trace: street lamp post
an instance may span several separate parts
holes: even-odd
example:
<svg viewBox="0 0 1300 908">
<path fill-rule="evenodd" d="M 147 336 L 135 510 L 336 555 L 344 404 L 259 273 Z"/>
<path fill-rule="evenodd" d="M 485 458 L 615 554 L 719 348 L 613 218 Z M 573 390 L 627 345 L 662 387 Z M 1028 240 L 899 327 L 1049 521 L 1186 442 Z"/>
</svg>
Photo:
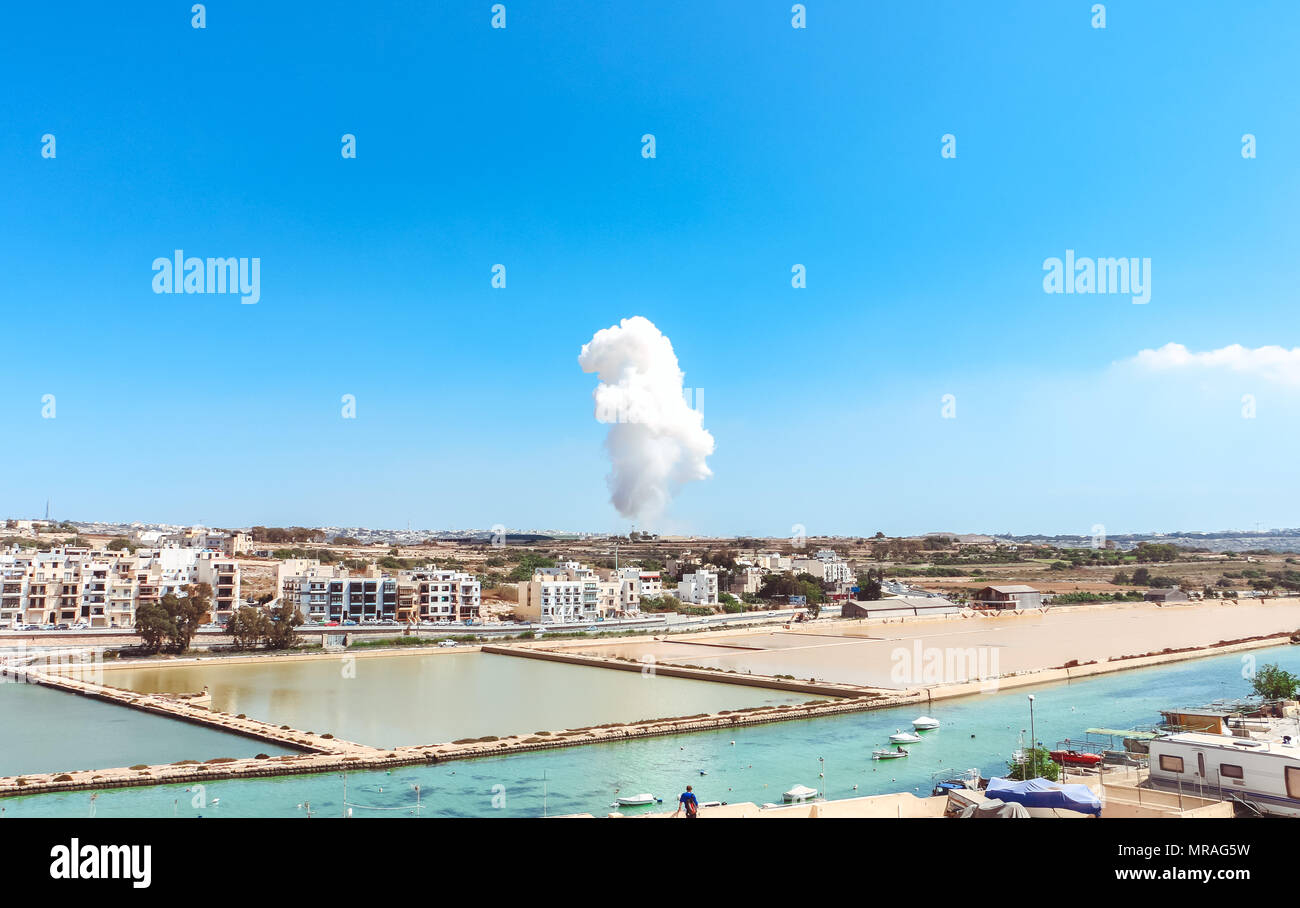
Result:
<svg viewBox="0 0 1300 908">
<path fill-rule="evenodd" d="M 1033 766 L 1034 778 L 1038 777 L 1037 770 L 1036 737 L 1034 727 L 1034 706 L 1035 696 L 1031 693 L 1028 697 L 1030 710 L 1031 726 L 1030 759 Z"/>
</svg>

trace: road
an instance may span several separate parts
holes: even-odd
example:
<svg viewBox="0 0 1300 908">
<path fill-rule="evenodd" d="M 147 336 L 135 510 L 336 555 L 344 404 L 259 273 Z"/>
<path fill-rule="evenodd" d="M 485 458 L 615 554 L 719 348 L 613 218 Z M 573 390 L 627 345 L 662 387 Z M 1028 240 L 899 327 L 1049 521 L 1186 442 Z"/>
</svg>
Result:
<svg viewBox="0 0 1300 908">
<path fill-rule="evenodd" d="M 428 625 L 413 629 L 400 625 L 366 625 L 327 627 L 320 625 L 306 625 L 296 628 L 303 636 L 323 633 L 369 637 L 413 635 L 434 639 L 470 635 L 485 637 L 511 636 L 530 631 L 544 638 L 547 633 L 564 634 L 587 631 L 612 635 L 643 630 L 671 631 L 692 630 L 787 622 L 801 609 L 784 608 L 763 611 L 704 616 L 686 616 L 669 613 L 652 615 L 637 619 L 612 619 L 601 622 L 585 622 L 567 625 L 513 624 L 474 625 Z M 112 647 L 135 645 L 140 640 L 133 632 L 119 628 L 102 628 L 60 631 L 26 631 L 0 630 L 0 647 L 27 645 L 39 647 L 89 645 Z M 234 643 L 230 636 L 218 630 L 199 630 L 194 646 L 207 647 Z M 833 617 L 839 614 L 839 606 L 823 606 L 821 615 Z"/>
</svg>

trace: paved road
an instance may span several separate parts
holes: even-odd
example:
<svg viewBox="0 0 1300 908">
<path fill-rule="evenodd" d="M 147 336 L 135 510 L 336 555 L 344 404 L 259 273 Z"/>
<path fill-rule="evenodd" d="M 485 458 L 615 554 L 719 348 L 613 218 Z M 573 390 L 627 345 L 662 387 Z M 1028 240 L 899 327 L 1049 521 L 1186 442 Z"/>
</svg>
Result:
<svg viewBox="0 0 1300 908">
<path fill-rule="evenodd" d="M 432 638 L 451 637 L 464 635 L 491 636 L 511 635 L 532 631 L 545 637 L 546 633 L 572 633 L 588 630 L 610 635 L 641 630 L 702 630 L 725 627 L 786 622 L 799 610 L 786 608 L 765 611 L 705 616 L 658 615 L 640 619 L 566 625 L 447 625 L 427 626 L 411 630 L 402 625 L 367 625 L 328 627 L 310 624 L 296 629 L 305 636 L 324 633 L 357 636 L 378 636 L 415 635 Z M 109 647 L 130 646 L 140 642 L 137 634 L 118 628 L 58 631 L 24 631 L 0 630 L 0 647 L 27 646 L 68 646 L 89 645 Z M 233 643 L 232 637 L 220 631 L 200 630 L 194 644 L 203 647 Z M 840 613 L 837 605 L 822 608 L 822 616 L 836 616 Z"/>
</svg>

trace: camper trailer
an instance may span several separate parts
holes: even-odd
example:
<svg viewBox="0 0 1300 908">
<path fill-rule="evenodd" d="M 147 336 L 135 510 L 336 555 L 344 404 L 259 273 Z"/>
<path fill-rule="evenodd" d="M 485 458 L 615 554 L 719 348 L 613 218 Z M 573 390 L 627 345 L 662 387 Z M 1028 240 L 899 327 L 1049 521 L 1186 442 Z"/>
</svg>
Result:
<svg viewBox="0 0 1300 908">
<path fill-rule="evenodd" d="M 1216 794 L 1226 799 L 1243 803 L 1262 813 L 1283 816 L 1300 816 L 1300 747 L 1287 736 L 1278 742 L 1231 736 L 1199 733 L 1182 733 L 1150 741 L 1149 776 L 1151 782 L 1167 789 L 1177 789 L 1190 793 Z"/>
</svg>

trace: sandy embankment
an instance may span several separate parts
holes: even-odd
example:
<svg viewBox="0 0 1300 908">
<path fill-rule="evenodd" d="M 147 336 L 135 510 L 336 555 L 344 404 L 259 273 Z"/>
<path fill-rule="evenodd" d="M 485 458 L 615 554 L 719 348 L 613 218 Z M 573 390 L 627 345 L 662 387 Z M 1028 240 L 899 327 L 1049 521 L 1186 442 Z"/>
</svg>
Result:
<svg viewBox="0 0 1300 908">
<path fill-rule="evenodd" d="M 1004 678 L 1073 665 L 1103 664 L 1142 655 L 1213 647 L 1221 643 L 1290 634 L 1300 627 L 1300 598 L 1279 598 L 1239 604 L 1224 601 L 1162 606 L 1145 603 L 1065 607 L 1039 611 L 948 618 L 837 620 L 760 631 L 740 629 L 668 638 L 538 643 L 532 647 L 587 655 L 745 673 L 900 690 L 919 685 L 934 686 L 996 676 Z M 973 657 L 970 665 L 959 659 L 941 658 L 945 670 L 938 678 L 923 670 L 927 658 L 954 654 Z"/>
</svg>

